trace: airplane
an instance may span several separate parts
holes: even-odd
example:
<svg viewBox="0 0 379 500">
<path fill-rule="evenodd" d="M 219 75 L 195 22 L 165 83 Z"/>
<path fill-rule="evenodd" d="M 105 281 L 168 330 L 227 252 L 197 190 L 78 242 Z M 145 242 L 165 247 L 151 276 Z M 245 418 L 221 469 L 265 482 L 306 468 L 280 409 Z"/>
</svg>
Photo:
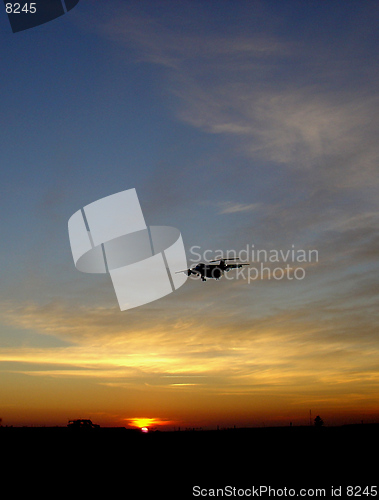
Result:
<svg viewBox="0 0 379 500">
<path fill-rule="evenodd" d="M 246 265 L 250 265 L 247 263 L 227 263 L 226 261 L 232 260 L 233 261 L 239 260 L 239 258 L 223 258 L 222 258 L 209 261 L 208 263 L 201 263 L 195 264 L 188 269 L 175 272 L 178 273 L 184 272 L 189 276 L 193 274 L 201 277 L 201 281 L 206 281 L 207 278 L 219 280 L 223 276 L 225 272 L 228 272 L 232 269 L 240 268 Z"/>
</svg>

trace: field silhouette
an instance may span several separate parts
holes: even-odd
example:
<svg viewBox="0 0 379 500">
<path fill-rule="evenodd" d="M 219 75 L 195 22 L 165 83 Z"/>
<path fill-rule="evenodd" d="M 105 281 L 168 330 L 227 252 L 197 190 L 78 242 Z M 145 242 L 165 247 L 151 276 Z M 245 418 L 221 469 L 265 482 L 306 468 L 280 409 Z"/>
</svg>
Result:
<svg viewBox="0 0 379 500">
<path fill-rule="evenodd" d="M 108 492 L 117 485 L 125 490 L 124 498 L 154 498 L 160 495 L 165 499 L 174 498 L 178 499 L 195 498 L 192 489 L 196 484 L 206 492 L 206 488 L 224 488 L 228 485 L 241 489 L 259 485 L 293 488 L 325 488 L 326 493 L 339 486 L 376 485 L 378 476 L 376 458 L 379 424 L 361 424 L 336 427 L 296 427 L 239 428 L 209 431 L 152 431 L 148 433 L 124 428 L 17 427 L 0 427 L 0 444 L 4 456 L 13 455 L 22 459 L 33 468 L 35 457 L 39 456 L 39 475 L 57 476 L 62 486 L 76 480 L 75 491 L 83 490 L 87 495 L 92 487 L 97 493 L 104 485 Z"/>
</svg>

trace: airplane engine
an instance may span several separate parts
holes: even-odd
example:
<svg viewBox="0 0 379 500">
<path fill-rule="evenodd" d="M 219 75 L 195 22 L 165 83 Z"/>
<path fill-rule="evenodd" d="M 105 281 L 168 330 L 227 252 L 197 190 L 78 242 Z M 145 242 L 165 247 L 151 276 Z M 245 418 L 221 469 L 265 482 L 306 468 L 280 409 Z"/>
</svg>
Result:
<svg viewBox="0 0 379 500">
<path fill-rule="evenodd" d="M 223 274 L 222 270 L 218 269 L 220 268 L 216 268 L 212 270 L 212 277 L 216 279 L 219 279 Z"/>
</svg>

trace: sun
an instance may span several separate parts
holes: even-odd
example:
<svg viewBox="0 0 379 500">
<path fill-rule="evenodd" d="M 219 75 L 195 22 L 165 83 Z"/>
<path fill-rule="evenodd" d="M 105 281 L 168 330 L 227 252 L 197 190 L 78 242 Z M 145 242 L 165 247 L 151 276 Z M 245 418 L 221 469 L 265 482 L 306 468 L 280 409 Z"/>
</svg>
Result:
<svg viewBox="0 0 379 500">
<path fill-rule="evenodd" d="M 129 420 L 129 424 L 134 427 L 138 427 L 139 428 L 145 432 L 150 427 L 159 423 L 158 419 L 152 418 L 135 418 Z"/>
<path fill-rule="evenodd" d="M 175 425 L 176 421 L 172 420 L 164 419 L 156 417 L 155 418 L 147 417 L 135 417 L 131 418 L 126 418 L 124 419 L 130 427 L 139 428 L 143 432 L 147 432 L 152 429 L 158 427 L 163 427 L 170 425 Z"/>
</svg>

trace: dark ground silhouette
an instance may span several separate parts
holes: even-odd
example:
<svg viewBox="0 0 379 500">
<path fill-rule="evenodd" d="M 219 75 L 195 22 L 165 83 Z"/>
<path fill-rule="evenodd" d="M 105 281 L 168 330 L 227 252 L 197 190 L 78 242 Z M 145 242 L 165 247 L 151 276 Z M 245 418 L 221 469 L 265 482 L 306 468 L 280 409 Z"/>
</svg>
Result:
<svg viewBox="0 0 379 500">
<path fill-rule="evenodd" d="M 137 430 L 118 428 L 73 429 L 68 427 L 24 428 L 0 427 L 0 444 L 4 464 L 15 470 L 23 471 L 20 477 L 25 477 L 25 472 L 43 481 L 54 476 L 62 488 L 77 481 L 73 491 L 88 495 L 91 490 L 99 493 L 102 487 L 110 498 L 112 490 L 124 499 L 174 498 L 178 500 L 194 497 L 192 489 L 196 484 L 203 488 L 223 488 L 228 485 L 238 488 L 248 488 L 259 485 L 293 488 L 324 488 L 327 492 L 339 486 L 376 485 L 378 481 L 377 458 L 379 424 L 361 424 L 336 427 L 300 427 L 254 428 L 207 431 L 157 431 L 144 434 Z"/>
</svg>

